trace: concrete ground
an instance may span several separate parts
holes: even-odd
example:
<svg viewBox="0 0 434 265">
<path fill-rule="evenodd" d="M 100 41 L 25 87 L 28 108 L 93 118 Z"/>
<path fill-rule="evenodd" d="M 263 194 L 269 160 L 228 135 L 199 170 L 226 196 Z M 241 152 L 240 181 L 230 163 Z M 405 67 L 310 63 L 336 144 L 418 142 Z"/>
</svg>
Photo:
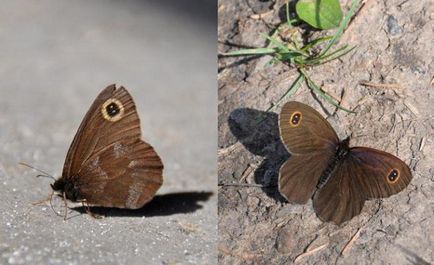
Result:
<svg viewBox="0 0 434 265">
<path fill-rule="evenodd" d="M 104 1 L 16 1 L 2 1 L 0 12 L 0 208 L 0 264 L 215 264 L 217 256 L 215 243 L 217 237 L 216 182 L 216 108 L 216 7 L 214 1 Z M 32 206 L 32 202 L 43 199 L 50 193 L 52 180 L 45 178 L 35 178 L 36 172 L 17 163 L 23 161 L 49 172 L 56 177 L 60 176 L 67 150 L 82 119 L 93 100 L 104 87 L 113 83 L 125 86 L 134 97 L 141 120 L 143 138 L 153 145 L 162 158 L 165 166 L 163 185 L 154 201 L 138 211 L 105 210 L 95 209 L 106 218 L 97 220 L 79 211 L 69 210 L 70 219 L 65 221 L 54 213 L 48 204 Z M 64 212 L 62 199 L 56 197 L 53 202 L 56 211 Z"/>
</svg>

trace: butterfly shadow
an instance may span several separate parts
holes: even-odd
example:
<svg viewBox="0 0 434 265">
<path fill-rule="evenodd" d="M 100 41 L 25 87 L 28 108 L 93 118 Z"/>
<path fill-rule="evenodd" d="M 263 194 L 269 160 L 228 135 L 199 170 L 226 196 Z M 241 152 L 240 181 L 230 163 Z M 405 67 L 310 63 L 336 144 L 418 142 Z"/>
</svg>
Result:
<svg viewBox="0 0 434 265">
<path fill-rule="evenodd" d="M 130 209 L 124 209 L 100 207 L 88 207 L 91 213 L 102 216 L 123 217 L 142 217 L 167 216 L 175 214 L 179 214 L 192 213 L 204 207 L 199 202 L 207 202 L 214 192 L 205 192 L 188 192 L 172 193 L 160 195 L 156 195 L 153 200 L 143 206 L 142 208 L 134 210 Z M 76 207 L 72 210 L 82 213 L 86 213 L 87 211 L 86 207 Z"/>
<path fill-rule="evenodd" d="M 278 180 L 279 170 L 281 166 L 290 156 L 280 139 L 278 124 L 278 115 L 274 113 L 261 111 L 248 108 L 241 108 L 233 111 L 229 116 L 228 121 L 229 127 L 233 135 L 244 145 L 247 150 L 255 155 L 264 157 L 264 159 L 258 168 L 254 171 L 254 179 L 256 183 L 263 185 L 263 191 L 270 197 L 280 202 L 286 201 L 280 194 L 278 190 Z"/>
</svg>

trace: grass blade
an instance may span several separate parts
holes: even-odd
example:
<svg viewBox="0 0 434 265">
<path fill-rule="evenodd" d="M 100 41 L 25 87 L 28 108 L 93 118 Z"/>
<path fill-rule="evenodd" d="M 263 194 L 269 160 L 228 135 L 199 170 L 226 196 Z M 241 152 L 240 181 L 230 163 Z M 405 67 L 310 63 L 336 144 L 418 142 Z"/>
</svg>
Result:
<svg viewBox="0 0 434 265">
<path fill-rule="evenodd" d="M 333 105 L 339 109 L 343 110 L 350 113 L 357 113 L 343 107 L 335 100 L 329 95 L 325 92 L 317 85 L 314 82 L 307 74 L 304 69 L 299 69 L 300 71 L 305 77 L 307 81 L 308 86 L 318 95 L 324 99 L 328 102 Z"/>
<path fill-rule="evenodd" d="M 220 54 L 224 56 L 231 56 L 250 55 L 255 55 L 268 54 L 272 54 L 276 52 L 274 48 L 255 48 L 251 49 L 243 49 Z"/>
<path fill-rule="evenodd" d="M 356 48 L 356 46 L 354 46 L 350 48 L 346 50 L 345 50 L 341 53 L 337 55 L 323 61 L 318 64 L 324 64 L 328 62 L 332 61 L 341 57 L 347 54 Z"/>
<path fill-rule="evenodd" d="M 311 65 L 316 65 L 331 61 L 340 57 L 348 53 L 353 50 L 356 46 L 353 47 L 347 50 L 346 50 L 348 47 L 348 45 L 343 45 L 343 46 L 330 53 L 327 54 L 320 57 L 316 57 L 311 59 L 306 60 L 306 64 Z M 332 57 L 334 58 L 332 59 L 328 59 Z"/>
<path fill-rule="evenodd" d="M 352 3 L 352 5 L 348 13 L 342 21 L 341 24 L 334 34 L 332 39 L 331 39 L 326 47 L 322 52 L 320 56 L 321 56 L 327 53 L 329 49 L 333 46 L 340 36 L 344 30 L 347 26 L 351 18 L 354 14 L 359 3 L 359 0 L 353 0 Z"/>
<path fill-rule="evenodd" d="M 347 48 L 349 45 L 346 44 L 342 46 L 332 52 L 331 52 L 327 54 L 325 54 L 321 56 L 318 56 L 314 59 L 321 60 L 326 59 L 343 50 Z"/>
<path fill-rule="evenodd" d="M 285 12 L 286 10 L 286 15 L 287 23 L 290 29 L 291 28 L 293 27 L 291 22 L 293 21 L 290 20 L 289 11 L 289 0 L 287 0 L 286 3 L 286 8 Z"/>
<path fill-rule="evenodd" d="M 303 48 L 300 49 L 303 51 L 305 51 L 312 48 L 312 47 L 317 45 L 323 42 L 331 39 L 333 37 L 331 36 L 324 36 L 326 37 L 321 37 L 314 40 L 305 45 Z"/>
<path fill-rule="evenodd" d="M 270 41 L 270 43 L 274 44 L 278 49 L 284 52 L 289 53 L 290 51 L 283 43 L 274 38 L 264 34 L 261 34 L 261 36 L 262 36 L 268 40 Z"/>
<path fill-rule="evenodd" d="M 293 23 L 298 22 L 299 20 L 295 18 L 296 19 L 291 20 L 290 18 L 289 11 L 289 0 L 287 0 L 285 5 L 286 5 L 285 11 L 286 13 L 287 24 L 289 28 L 292 28 L 293 27 Z"/>
<path fill-rule="evenodd" d="M 278 100 L 278 101 L 267 109 L 266 112 L 268 112 L 278 106 L 283 99 L 292 95 L 297 91 L 301 84 L 304 80 L 305 79 L 303 74 L 299 74 L 299 75 L 296 79 L 291 85 L 288 89 Z"/>
</svg>

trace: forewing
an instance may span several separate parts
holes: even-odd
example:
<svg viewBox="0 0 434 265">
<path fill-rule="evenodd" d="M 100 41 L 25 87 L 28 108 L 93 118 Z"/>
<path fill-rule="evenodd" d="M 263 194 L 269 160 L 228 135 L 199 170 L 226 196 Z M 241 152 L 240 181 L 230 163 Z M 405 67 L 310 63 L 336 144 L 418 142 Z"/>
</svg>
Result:
<svg viewBox="0 0 434 265">
<path fill-rule="evenodd" d="M 281 166 L 279 174 L 279 190 L 282 196 L 286 198 L 290 202 L 300 204 L 305 204 L 312 196 L 315 190 L 320 177 L 326 168 L 329 160 L 333 153 L 327 150 L 323 151 L 319 151 L 303 155 L 293 155 Z"/>
<path fill-rule="evenodd" d="M 360 213 L 363 207 L 366 197 L 364 193 L 360 188 L 359 180 L 353 173 L 351 165 L 346 158 L 335 169 L 327 183 L 315 193 L 313 200 L 313 207 L 318 217 L 325 222 L 333 222 L 338 225 L 353 218 Z"/>
<path fill-rule="evenodd" d="M 294 102 L 287 102 L 283 107 L 279 116 L 279 122 L 280 136 L 288 151 L 292 154 L 304 154 L 324 150 L 334 150 L 339 141 L 338 137 L 333 129 L 326 119 L 321 116 L 316 110 L 304 104 L 292 101 Z"/>
<path fill-rule="evenodd" d="M 351 171 L 361 184 L 361 187 L 368 198 L 381 198 L 388 197 L 401 191 L 410 183 L 412 176 L 410 169 L 402 160 L 388 153 L 371 148 L 361 147 L 355 147 L 350 149 L 349 160 Z M 398 174 L 394 175 L 394 170 Z"/>
<path fill-rule="evenodd" d="M 107 146 L 123 139 L 140 139 L 141 135 L 140 128 L 140 123 L 133 100 L 129 93 L 122 87 L 117 89 L 114 84 L 106 88 L 98 95 L 85 116 L 76 134 L 67 154 L 62 175 L 65 179 L 75 175 L 81 167 L 90 157 L 92 153 L 96 153 Z M 120 101 L 124 109 L 121 119 L 114 121 L 110 121 L 104 118 L 102 111 L 103 104 L 110 99 L 115 99 Z"/>
</svg>

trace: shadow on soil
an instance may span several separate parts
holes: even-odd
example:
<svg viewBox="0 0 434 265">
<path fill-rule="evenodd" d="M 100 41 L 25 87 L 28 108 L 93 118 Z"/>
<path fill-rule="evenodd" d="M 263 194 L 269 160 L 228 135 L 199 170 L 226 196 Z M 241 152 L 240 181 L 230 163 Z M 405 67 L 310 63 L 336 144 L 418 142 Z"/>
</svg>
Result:
<svg viewBox="0 0 434 265">
<path fill-rule="evenodd" d="M 184 192 L 180 193 L 173 193 L 161 195 L 156 195 L 152 201 L 146 204 L 141 208 L 136 210 L 99 207 L 90 207 L 90 211 L 95 214 L 103 216 L 114 216 L 137 217 L 141 217 L 166 216 L 176 214 L 180 214 L 191 213 L 203 207 L 199 202 L 204 202 L 209 200 L 213 193 L 211 192 Z M 76 207 L 71 209 L 81 213 L 86 213 L 86 207 Z"/>
<path fill-rule="evenodd" d="M 230 129 L 234 136 L 253 154 L 261 156 L 265 158 L 261 164 L 256 170 L 254 174 L 255 182 L 265 186 L 263 189 L 266 194 L 277 201 L 284 202 L 285 200 L 280 194 L 277 187 L 278 176 L 280 167 L 289 157 L 289 155 L 280 139 L 278 124 L 278 115 L 274 113 L 261 111 L 247 108 L 241 108 L 233 111 L 230 115 L 228 121 Z"/>
</svg>

